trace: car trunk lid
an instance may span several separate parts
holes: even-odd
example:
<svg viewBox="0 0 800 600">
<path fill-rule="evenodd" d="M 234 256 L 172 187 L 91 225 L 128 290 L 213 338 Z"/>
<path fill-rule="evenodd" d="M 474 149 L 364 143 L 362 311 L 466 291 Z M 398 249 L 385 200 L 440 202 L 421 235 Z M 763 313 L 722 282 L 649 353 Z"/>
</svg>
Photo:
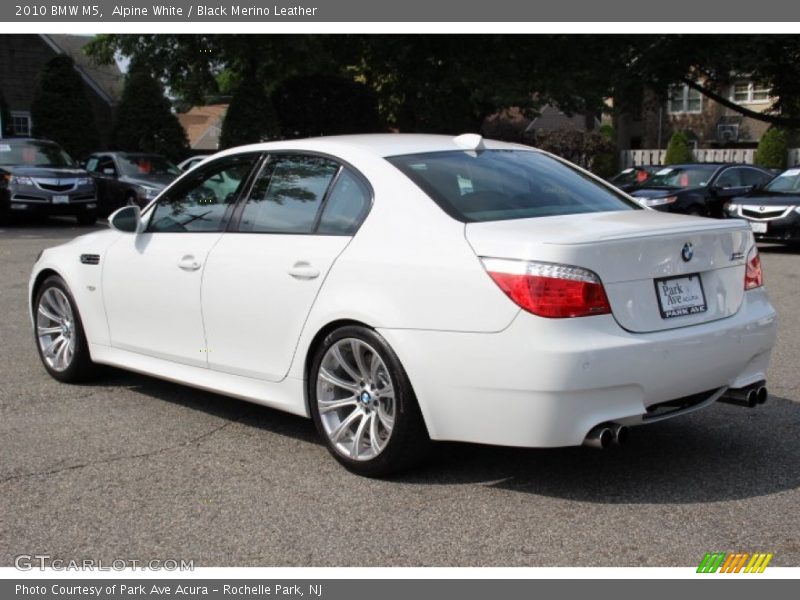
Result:
<svg viewBox="0 0 800 600">
<path fill-rule="evenodd" d="M 466 238 L 478 256 L 549 262 L 577 266 L 592 270 L 599 276 L 605 288 L 614 317 L 623 328 L 635 332 L 651 332 L 704 323 L 736 314 L 742 302 L 746 253 L 752 244 L 752 234 L 744 222 L 739 220 L 716 220 L 663 213 L 647 210 L 594 213 L 466 224 Z M 684 301 L 691 295 L 699 295 L 694 301 L 672 303 L 676 294 L 684 295 Z M 688 313 L 683 309 L 691 304 Z"/>
</svg>

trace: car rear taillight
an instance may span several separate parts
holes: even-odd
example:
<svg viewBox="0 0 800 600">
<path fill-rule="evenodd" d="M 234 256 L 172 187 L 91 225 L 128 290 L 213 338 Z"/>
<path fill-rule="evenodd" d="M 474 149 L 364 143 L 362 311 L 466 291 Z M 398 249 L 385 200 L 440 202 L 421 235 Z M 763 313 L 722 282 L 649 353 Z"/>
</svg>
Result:
<svg viewBox="0 0 800 600">
<path fill-rule="evenodd" d="M 760 287 L 763 285 L 763 276 L 761 262 L 757 247 L 753 245 L 747 256 L 744 284 L 744 289 L 748 290 Z"/>
<path fill-rule="evenodd" d="M 520 307 L 536 315 L 551 318 L 562 318 L 609 314 L 611 310 L 604 288 L 598 276 L 593 272 L 579 267 L 549 263 L 490 258 L 483 258 L 482 261 L 488 273 L 497 285 Z"/>
</svg>

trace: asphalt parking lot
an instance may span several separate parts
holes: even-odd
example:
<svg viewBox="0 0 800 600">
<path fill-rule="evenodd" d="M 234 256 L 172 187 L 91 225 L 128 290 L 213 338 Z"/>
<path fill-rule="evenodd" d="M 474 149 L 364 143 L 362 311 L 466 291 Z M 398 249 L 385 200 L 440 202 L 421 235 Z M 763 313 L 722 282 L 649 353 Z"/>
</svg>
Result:
<svg viewBox="0 0 800 600">
<path fill-rule="evenodd" d="M 311 421 L 212 394 L 112 369 L 92 385 L 66 386 L 49 378 L 38 361 L 26 309 L 26 285 L 37 251 L 90 229 L 55 219 L 0 228 L 0 566 L 11 566 L 18 554 L 45 554 L 64 559 L 192 559 L 201 566 L 694 566 L 709 551 L 774 552 L 773 566 L 800 566 L 800 305 L 800 253 L 775 246 L 762 247 L 766 283 L 780 316 L 780 332 L 769 375 L 770 402 L 754 410 L 719 404 L 696 414 L 633 430 L 626 448 L 604 452 L 587 449 L 523 450 L 446 443 L 427 468 L 390 481 L 366 480 L 343 471 L 318 441 Z"/>
</svg>

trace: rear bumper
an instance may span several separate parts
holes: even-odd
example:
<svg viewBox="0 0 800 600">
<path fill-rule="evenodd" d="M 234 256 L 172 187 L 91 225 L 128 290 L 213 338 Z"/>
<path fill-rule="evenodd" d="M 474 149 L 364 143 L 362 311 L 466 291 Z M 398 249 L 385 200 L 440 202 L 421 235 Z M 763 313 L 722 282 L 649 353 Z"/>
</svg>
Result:
<svg viewBox="0 0 800 600">
<path fill-rule="evenodd" d="M 776 334 L 776 315 L 763 288 L 747 292 L 740 310 L 731 317 L 700 325 L 646 334 L 635 334 L 622 330 L 611 315 L 563 320 L 542 319 L 523 312 L 502 332 L 489 334 L 404 330 L 380 330 L 400 358 L 414 387 L 432 439 L 530 447 L 550 447 L 580 445 L 591 427 L 608 420 L 636 424 L 647 411 L 648 406 L 727 387 L 740 387 L 765 379 L 770 353 Z"/>
</svg>

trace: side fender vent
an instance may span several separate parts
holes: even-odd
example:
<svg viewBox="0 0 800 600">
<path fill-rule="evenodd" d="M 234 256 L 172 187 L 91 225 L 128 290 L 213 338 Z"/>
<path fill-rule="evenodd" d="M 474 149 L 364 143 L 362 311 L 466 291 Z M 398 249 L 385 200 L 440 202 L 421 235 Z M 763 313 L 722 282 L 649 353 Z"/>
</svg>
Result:
<svg viewBox="0 0 800 600">
<path fill-rule="evenodd" d="M 96 254 L 80 254 L 80 263 L 88 265 L 98 265 L 100 261 L 100 255 Z"/>
</svg>

